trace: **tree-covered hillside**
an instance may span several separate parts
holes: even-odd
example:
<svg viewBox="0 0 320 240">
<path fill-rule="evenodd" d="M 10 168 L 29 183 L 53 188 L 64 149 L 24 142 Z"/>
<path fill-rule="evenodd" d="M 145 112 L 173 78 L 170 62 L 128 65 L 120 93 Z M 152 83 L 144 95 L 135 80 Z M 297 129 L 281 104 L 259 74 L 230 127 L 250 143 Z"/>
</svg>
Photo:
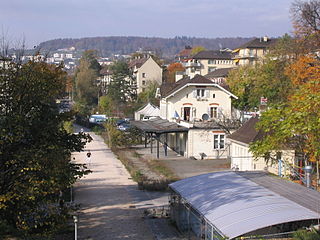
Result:
<svg viewBox="0 0 320 240">
<path fill-rule="evenodd" d="M 164 57 L 172 57 L 187 46 L 202 46 L 208 49 L 212 49 L 228 48 L 232 49 L 252 39 L 250 38 L 242 38 L 238 37 L 232 38 L 206 38 L 184 37 L 167 38 L 149 37 L 119 37 L 113 36 L 111 37 L 97 37 L 74 39 L 57 39 L 44 42 L 39 45 L 40 49 L 53 51 L 66 48 L 75 47 L 75 49 L 81 51 L 91 49 L 96 49 L 101 56 L 109 56 L 112 54 L 129 54 L 136 51 L 141 48 L 144 49 L 149 49 L 155 51 L 160 55 Z"/>
</svg>

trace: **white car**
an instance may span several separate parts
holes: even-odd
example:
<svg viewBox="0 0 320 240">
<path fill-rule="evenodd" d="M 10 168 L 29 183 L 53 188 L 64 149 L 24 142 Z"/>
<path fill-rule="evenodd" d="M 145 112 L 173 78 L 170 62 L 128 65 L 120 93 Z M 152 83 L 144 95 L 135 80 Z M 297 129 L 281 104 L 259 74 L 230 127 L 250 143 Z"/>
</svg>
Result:
<svg viewBox="0 0 320 240">
<path fill-rule="evenodd" d="M 142 121 L 147 121 L 152 119 L 156 119 L 158 117 L 154 116 L 144 116 L 142 119 Z"/>
</svg>

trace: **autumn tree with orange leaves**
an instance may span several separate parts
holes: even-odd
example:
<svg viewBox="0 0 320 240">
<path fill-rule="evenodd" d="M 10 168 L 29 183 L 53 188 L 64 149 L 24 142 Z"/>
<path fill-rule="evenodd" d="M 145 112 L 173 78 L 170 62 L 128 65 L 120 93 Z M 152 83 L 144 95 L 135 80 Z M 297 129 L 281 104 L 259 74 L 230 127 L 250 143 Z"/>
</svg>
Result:
<svg viewBox="0 0 320 240">
<path fill-rule="evenodd" d="M 262 114 L 258 128 L 262 130 L 266 133 L 266 137 L 262 140 L 253 143 L 250 148 L 256 157 L 261 156 L 270 151 L 287 149 L 288 147 L 295 150 L 300 155 L 304 165 L 316 163 L 317 178 L 319 178 L 319 169 L 318 165 L 320 158 L 320 80 L 320 61 L 315 55 L 311 54 L 306 56 L 301 56 L 294 62 L 287 67 L 285 71 L 286 75 L 291 79 L 292 85 L 295 89 L 289 97 L 287 102 L 281 103 Z"/>
<path fill-rule="evenodd" d="M 300 155 L 303 165 L 312 165 L 317 173 L 317 181 L 320 177 L 319 171 L 320 151 L 320 60 L 318 52 L 320 45 L 320 0 L 312 0 L 310 1 L 295 1 L 292 5 L 291 11 L 293 20 L 293 25 L 295 30 L 296 54 L 293 58 L 288 58 L 289 63 L 285 69 L 284 73 L 291 80 L 292 91 L 286 101 L 279 103 L 263 113 L 258 124 L 258 128 L 266 133 L 265 138 L 252 144 L 250 149 L 256 157 L 261 156 L 271 151 L 283 150 L 288 148 L 293 149 Z M 289 53 L 286 56 L 294 56 Z"/>
<path fill-rule="evenodd" d="M 176 63 L 178 62 L 170 64 L 167 68 L 167 74 L 166 72 L 167 77 L 166 82 L 170 83 L 174 83 L 175 81 L 175 77 L 176 73 L 180 71 L 184 71 L 185 70 L 184 66 L 180 63 Z"/>
</svg>

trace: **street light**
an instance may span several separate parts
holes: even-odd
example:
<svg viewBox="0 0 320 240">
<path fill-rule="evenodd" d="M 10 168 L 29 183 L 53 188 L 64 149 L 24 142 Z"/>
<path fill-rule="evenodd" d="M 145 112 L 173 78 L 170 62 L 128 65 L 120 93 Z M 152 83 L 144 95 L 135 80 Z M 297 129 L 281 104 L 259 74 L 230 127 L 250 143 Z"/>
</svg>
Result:
<svg viewBox="0 0 320 240">
<path fill-rule="evenodd" d="M 77 229 L 78 217 L 77 216 L 73 216 L 74 223 L 75 227 L 75 240 L 77 240 Z"/>
</svg>

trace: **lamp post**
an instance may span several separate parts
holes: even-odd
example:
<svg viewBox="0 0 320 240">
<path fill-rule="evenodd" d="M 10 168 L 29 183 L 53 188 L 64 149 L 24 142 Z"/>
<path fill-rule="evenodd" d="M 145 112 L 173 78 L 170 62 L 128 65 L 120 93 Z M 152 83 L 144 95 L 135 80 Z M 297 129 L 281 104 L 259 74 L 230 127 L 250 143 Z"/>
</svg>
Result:
<svg viewBox="0 0 320 240">
<path fill-rule="evenodd" d="M 77 240 L 77 229 L 78 217 L 77 216 L 73 216 L 74 223 L 75 227 L 75 240 Z"/>
</svg>

